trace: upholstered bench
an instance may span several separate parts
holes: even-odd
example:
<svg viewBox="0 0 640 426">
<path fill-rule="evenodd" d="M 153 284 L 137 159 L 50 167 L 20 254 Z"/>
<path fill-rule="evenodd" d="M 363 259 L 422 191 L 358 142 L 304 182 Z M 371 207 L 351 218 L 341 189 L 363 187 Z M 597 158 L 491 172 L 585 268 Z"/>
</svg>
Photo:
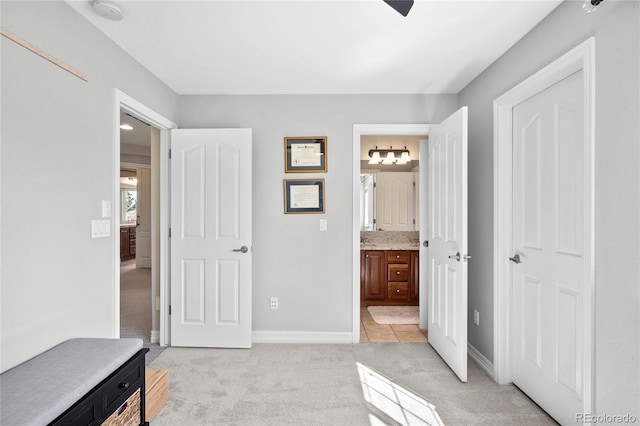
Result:
<svg viewBox="0 0 640 426">
<path fill-rule="evenodd" d="M 141 339 L 112 339 L 80 338 L 67 341 L 5 372 L 0 375 L 0 425 L 7 426 L 62 424 L 66 425 L 79 424 L 101 424 L 114 416 L 120 416 L 129 408 L 127 415 L 129 419 L 125 424 L 145 424 L 145 369 L 144 354 L 149 350 L 143 347 Z"/>
</svg>

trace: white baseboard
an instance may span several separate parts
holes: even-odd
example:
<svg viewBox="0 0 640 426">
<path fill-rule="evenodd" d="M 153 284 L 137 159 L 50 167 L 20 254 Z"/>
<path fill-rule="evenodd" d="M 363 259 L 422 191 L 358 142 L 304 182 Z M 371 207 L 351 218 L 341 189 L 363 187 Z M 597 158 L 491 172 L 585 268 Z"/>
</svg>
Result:
<svg viewBox="0 0 640 426">
<path fill-rule="evenodd" d="M 151 269 L 152 267 L 151 258 L 136 258 L 136 268 L 141 269 Z"/>
<path fill-rule="evenodd" d="M 468 342 L 468 353 L 469 357 L 479 365 L 491 378 L 494 378 L 494 370 L 493 363 L 490 361 L 472 345 Z"/>
<path fill-rule="evenodd" d="M 252 331 L 252 339 L 253 343 L 285 343 L 326 344 L 353 344 L 352 332 L 322 332 L 280 331 Z"/>
<path fill-rule="evenodd" d="M 150 342 L 153 343 L 159 343 L 160 339 L 160 335 L 158 330 L 153 330 L 151 331 Z"/>
</svg>

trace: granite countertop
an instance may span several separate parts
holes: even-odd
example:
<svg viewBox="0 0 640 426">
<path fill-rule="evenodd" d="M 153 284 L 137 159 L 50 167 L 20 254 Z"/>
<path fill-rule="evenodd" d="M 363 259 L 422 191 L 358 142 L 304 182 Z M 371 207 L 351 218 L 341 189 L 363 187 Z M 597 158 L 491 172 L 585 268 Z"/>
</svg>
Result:
<svg viewBox="0 0 640 426">
<path fill-rule="evenodd" d="M 368 243 L 360 244 L 360 249 L 363 250 L 419 250 L 419 243 L 395 243 L 389 242 L 387 243 Z"/>
</svg>

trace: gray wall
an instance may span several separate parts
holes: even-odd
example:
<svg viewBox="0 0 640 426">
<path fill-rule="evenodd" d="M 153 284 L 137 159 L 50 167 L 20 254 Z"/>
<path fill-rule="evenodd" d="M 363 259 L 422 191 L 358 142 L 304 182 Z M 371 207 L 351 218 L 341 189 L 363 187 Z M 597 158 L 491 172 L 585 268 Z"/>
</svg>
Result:
<svg viewBox="0 0 640 426">
<path fill-rule="evenodd" d="M 640 12 L 638 2 L 604 1 L 595 13 L 585 14 L 581 9 L 581 2 L 568 1 L 560 5 L 555 11 L 460 93 L 460 104 L 469 106 L 469 206 L 470 250 L 473 255 L 469 277 L 469 310 L 478 309 L 481 313 L 481 327 L 474 326 L 469 315 L 469 341 L 489 359 L 493 360 L 493 126 L 493 100 L 589 37 L 596 36 L 596 80 L 595 224 L 596 228 L 595 249 L 596 267 L 595 302 L 595 355 L 596 409 L 598 413 L 621 414 L 631 412 L 638 416 L 640 408 L 639 376 L 640 320 L 639 287 L 640 277 L 639 222 L 640 162 L 639 100 L 640 96 Z"/>
<path fill-rule="evenodd" d="M 114 200 L 114 88 L 118 88 L 166 117 L 177 121 L 177 95 L 110 41 L 64 2 L 23 2 L 1 1 L 1 26 L 89 76 L 88 84 L 3 37 L 1 41 L 1 118 L 2 122 L 1 193 L 1 247 L 2 259 L 1 282 L 1 371 L 5 370 L 69 338 L 84 336 L 93 337 L 112 337 L 114 332 L 114 301 L 113 238 L 90 239 L 90 220 L 101 218 L 101 200 Z"/>
<path fill-rule="evenodd" d="M 353 123 L 438 123 L 457 109 L 457 95 L 385 95 L 375 96 L 345 95 L 301 96 L 181 96 L 179 106 L 180 113 L 179 126 L 185 128 L 248 127 L 253 129 L 253 262 L 253 329 L 264 331 L 309 331 L 350 332 L 352 328 L 352 211 Z M 328 174 L 284 174 L 284 136 L 328 136 Z M 317 177 L 326 178 L 326 215 L 284 215 L 283 210 L 283 179 Z M 279 296 L 279 311 L 269 310 L 270 296 Z M 325 232 L 318 231 L 320 218 L 327 219 L 329 229 Z"/>
</svg>

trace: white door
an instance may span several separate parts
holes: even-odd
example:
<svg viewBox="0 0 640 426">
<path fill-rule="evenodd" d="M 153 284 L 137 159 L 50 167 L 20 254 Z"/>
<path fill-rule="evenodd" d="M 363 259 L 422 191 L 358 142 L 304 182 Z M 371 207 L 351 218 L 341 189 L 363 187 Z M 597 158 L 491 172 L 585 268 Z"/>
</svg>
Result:
<svg viewBox="0 0 640 426">
<path fill-rule="evenodd" d="M 206 129 L 188 130 L 171 130 L 171 346 L 250 348 L 251 344 L 252 316 L 252 290 L 251 169 L 251 129 Z"/>
<path fill-rule="evenodd" d="M 151 169 L 137 169 L 137 208 L 136 235 L 136 268 L 151 268 L 151 212 L 152 208 L 151 203 Z"/>
<path fill-rule="evenodd" d="M 430 344 L 463 382 L 467 380 L 467 287 L 468 266 L 467 223 L 467 125 L 468 108 L 463 107 L 440 124 L 432 127 L 429 133 L 426 181 L 421 186 L 428 194 L 421 194 L 421 198 L 427 197 L 427 219 L 421 221 L 421 239 L 428 241 L 428 249 L 423 246 L 421 250 L 421 276 L 426 276 L 428 314 L 427 324 Z"/>
<path fill-rule="evenodd" d="M 415 214 L 414 199 L 414 189 L 413 180 L 414 176 L 412 172 L 380 172 L 376 174 L 376 226 L 378 230 L 391 231 L 413 231 L 415 227 L 414 212 Z"/>
<path fill-rule="evenodd" d="M 513 108 L 513 268 L 513 301 L 512 356 L 513 382 L 562 424 L 575 423 L 577 413 L 582 412 L 583 366 L 582 295 L 585 278 L 584 273 L 585 188 L 583 108 L 582 90 L 583 84 L 583 72 L 579 71 L 525 101 Z"/>
</svg>

